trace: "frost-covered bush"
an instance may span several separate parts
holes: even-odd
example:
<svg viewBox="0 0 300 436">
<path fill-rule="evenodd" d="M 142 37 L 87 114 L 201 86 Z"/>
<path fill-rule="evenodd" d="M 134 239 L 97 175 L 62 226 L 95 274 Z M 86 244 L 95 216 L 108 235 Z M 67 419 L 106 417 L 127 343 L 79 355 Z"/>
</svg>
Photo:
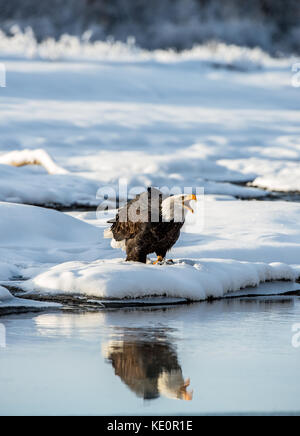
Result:
<svg viewBox="0 0 300 436">
<path fill-rule="evenodd" d="M 157 0 L 54 0 L 50 2 L 46 0 L 0 0 L 0 28 L 8 32 L 13 24 L 17 24 L 24 30 L 27 26 L 32 27 L 39 41 L 49 36 L 58 38 L 65 33 L 80 36 L 87 30 L 93 30 L 93 40 L 111 38 L 124 41 L 130 36 L 134 36 L 138 45 L 150 49 L 172 47 L 178 49 L 190 48 L 193 44 L 216 40 L 239 45 L 258 46 L 270 52 L 300 52 L 300 0 Z"/>
</svg>

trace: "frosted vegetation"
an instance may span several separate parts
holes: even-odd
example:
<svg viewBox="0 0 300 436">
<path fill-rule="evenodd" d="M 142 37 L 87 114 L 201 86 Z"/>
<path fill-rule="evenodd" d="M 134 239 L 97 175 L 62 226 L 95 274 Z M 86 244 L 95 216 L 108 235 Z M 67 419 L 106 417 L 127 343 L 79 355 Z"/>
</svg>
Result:
<svg viewBox="0 0 300 436">
<path fill-rule="evenodd" d="M 170 48 L 181 50 L 210 41 L 219 41 L 231 44 L 253 47 L 257 46 L 271 53 L 300 53 L 300 5 L 298 0 L 252 0 L 251 4 L 246 0 L 176 0 L 125 0 L 54 0 L 50 2 L 36 2 L 36 0 L 0 0 L 0 28 L 10 34 L 11 26 L 18 24 L 23 31 L 27 27 L 31 27 L 40 42 L 49 36 L 58 40 L 64 33 L 79 37 L 88 31 L 93 40 L 105 40 L 109 38 L 125 42 L 128 37 L 134 37 L 138 45 L 147 49 Z"/>
<path fill-rule="evenodd" d="M 233 44 L 226 44 L 222 42 L 208 42 L 201 45 L 196 44 L 190 49 L 185 49 L 179 52 L 171 48 L 150 50 L 139 47 L 131 37 L 127 38 L 126 42 L 112 40 L 96 41 L 91 41 L 91 32 L 87 31 L 80 37 L 67 34 L 63 34 L 56 40 L 50 36 L 41 42 L 37 40 L 32 28 L 27 28 L 23 31 L 17 24 L 10 28 L 9 36 L 0 27 L 0 51 L 1 57 L 12 58 L 20 58 L 54 60 L 74 60 L 124 62 L 152 62 L 165 64 L 170 63 L 183 63 L 196 61 L 217 66 L 231 67 L 240 70 L 255 70 L 265 67 L 284 67 L 289 66 L 292 60 L 290 56 L 273 57 L 259 47 L 250 48 Z"/>
</svg>

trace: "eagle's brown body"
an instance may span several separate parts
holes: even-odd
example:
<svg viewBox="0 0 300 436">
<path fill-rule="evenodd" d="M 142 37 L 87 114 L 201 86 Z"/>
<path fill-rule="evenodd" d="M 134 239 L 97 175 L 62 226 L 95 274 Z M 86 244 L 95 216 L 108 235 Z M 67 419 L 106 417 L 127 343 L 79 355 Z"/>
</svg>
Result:
<svg viewBox="0 0 300 436">
<path fill-rule="evenodd" d="M 159 257 L 164 258 L 166 254 L 178 240 L 183 223 L 161 223 L 125 223 L 116 221 L 111 228 L 115 240 L 118 241 L 125 239 L 126 241 L 126 247 L 127 261 L 137 261 L 146 263 L 147 254 L 154 253 Z"/>
<path fill-rule="evenodd" d="M 176 351 L 170 342 L 167 341 L 164 334 L 155 333 L 153 340 L 149 342 L 149 337 L 140 331 L 136 340 L 133 334 L 124 337 L 122 341 L 112 342 L 107 345 L 106 352 L 106 358 L 112 365 L 116 374 L 137 396 L 148 400 L 157 398 L 161 395 L 165 394 L 174 398 L 188 400 L 192 400 L 192 392 L 187 390 L 189 383 L 189 379 L 184 380 L 181 367 L 179 363 Z M 165 387 L 160 383 L 161 379 L 166 379 Z"/>
<path fill-rule="evenodd" d="M 147 255 L 154 252 L 159 258 L 163 259 L 167 253 L 177 241 L 180 235 L 180 231 L 185 221 L 175 222 L 173 220 L 164 223 L 162 213 L 162 193 L 154 188 L 150 188 L 143 194 L 139 195 L 134 199 L 128 202 L 124 207 L 119 210 L 111 227 L 111 230 L 114 240 L 118 242 L 124 241 L 127 256 L 126 261 L 136 261 L 146 263 Z M 146 201 L 149 205 L 147 212 L 141 213 L 141 217 L 135 221 L 130 220 L 130 208 L 135 206 L 141 198 L 141 195 L 147 196 Z M 158 200 L 155 207 L 153 207 L 153 199 Z M 124 220 L 124 216 L 129 217 Z"/>
</svg>

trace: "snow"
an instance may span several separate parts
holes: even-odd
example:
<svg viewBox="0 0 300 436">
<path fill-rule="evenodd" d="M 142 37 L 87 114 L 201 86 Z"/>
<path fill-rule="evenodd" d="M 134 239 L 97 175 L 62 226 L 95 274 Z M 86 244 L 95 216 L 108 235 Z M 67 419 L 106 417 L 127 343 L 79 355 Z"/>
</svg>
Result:
<svg viewBox="0 0 300 436">
<path fill-rule="evenodd" d="M 14 265 L 9 264 L 5 262 L 0 261 L 0 280 L 5 280 L 12 279 L 12 278 L 20 276 L 20 272 L 18 268 Z"/>
<path fill-rule="evenodd" d="M 82 206 L 87 206 L 96 205 L 100 202 L 96 198 L 96 194 L 99 187 L 98 183 L 75 175 L 61 174 L 49 175 L 41 168 L 34 166 L 29 166 L 18 168 L 0 164 L 0 201 L 41 205 L 49 205 L 72 206 L 78 204 Z"/>
<path fill-rule="evenodd" d="M 300 171 L 298 161 L 299 157 L 296 149 L 299 148 L 300 143 L 295 142 L 291 147 L 288 146 L 289 139 L 282 138 L 283 143 L 277 151 L 274 146 L 273 150 L 265 149 L 264 153 L 268 153 L 273 154 L 273 160 L 271 161 L 265 158 L 257 158 L 237 159 L 232 161 L 226 160 L 221 160 L 219 163 L 224 165 L 228 168 L 246 174 L 251 174 L 255 175 L 254 179 L 250 185 L 280 192 L 300 192 Z M 286 146 L 284 148 L 284 142 L 286 142 Z"/>
<path fill-rule="evenodd" d="M 5 314 L 19 312 L 41 311 L 47 309 L 57 309 L 61 307 L 58 303 L 52 303 L 36 301 L 29 300 L 21 298 L 17 298 L 12 295 L 5 287 L 0 286 L 0 315 Z"/>
<path fill-rule="evenodd" d="M 292 268 L 280 263 L 271 264 L 238 262 L 232 260 L 208 259 L 202 259 L 198 262 L 190 259 L 179 261 L 174 265 L 148 265 L 126 262 L 117 259 L 108 261 L 98 261 L 90 263 L 82 262 L 70 262 L 54 267 L 42 274 L 37 276 L 31 281 L 27 282 L 23 289 L 33 289 L 38 292 L 57 295 L 62 294 L 84 295 L 102 298 L 134 298 L 148 296 L 184 297 L 191 300 L 204 300 L 210 297 L 223 297 L 226 293 L 236 291 L 249 286 L 257 286 L 261 281 L 282 279 L 294 280 L 296 275 Z"/>
<path fill-rule="evenodd" d="M 299 282 L 287 281 L 284 282 L 279 280 L 280 281 L 274 281 L 264 282 L 260 284 L 254 288 L 243 289 L 239 291 L 230 293 L 226 295 L 226 298 L 239 297 L 245 298 L 254 297 L 263 299 L 267 296 L 278 297 L 282 298 L 283 295 L 287 296 L 288 299 L 292 294 L 299 295 L 300 290 L 300 286 Z M 293 267 L 294 272 L 298 275 L 299 271 L 297 267 Z"/>
<path fill-rule="evenodd" d="M 106 220 L 114 214 L 105 215 L 101 213 L 98 219 L 95 213 L 77 213 L 67 214 L 31 206 L 0 203 L 1 215 L 1 255 L 13 264 L 17 263 L 20 270 L 29 280 L 18 284 L 21 288 L 35 294 L 63 294 L 82 295 L 100 298 L 133 298 L 154 295 L 163 295 L 201 300 L 212 296 L 219 297 L 246 287 L 255 286 L 267 280 L 295 280 L 299 275 L 300 236 L 297 224 L 300 216 L 300 205 L 295 203 L 275 202 L 214 201 L 210 200 L 197 207 L 204 207 L 204 228 L 199 220 L 200 209 L 196 209 L 195 215 L 189 214 L 179 240 L 167 256 L 174 259 L 175 265 L 159 265 L 128 263 L 124 261 L 124 253 L 112 249 L 108 240 L 103 237 L 103 230 L 107 227 Z M 21 215 L 23 224 L 18 226 L 18 220 Z M 11 228 L 18 228 L 12 237 Z"/>
<path fill-rule="evenodd" d="M 277 171 L 271 172 L 263 175 L 263 176 L 255 178 L 252 185 L 260 187 L 271 189 L 276 191 L 285 192 L 295 191 L 300 192 L 300 184 L 299 180 L 300 174 L 299 169 L 299 165 L 295 163 L 294 165 L 292 164 L 287 165 L 283 168 L 281 168 Z"/>
<path fill-rule="evenodd" d="M 0 52 L 5 56 L 11 58 L 18 58 L 22 57 L 39 59 L 54 60 L 78 59 L 83 60 L 119 62 L 158 62 L 165 63 L 192 62 L 197 61 L 234 67 L 238 69 L 255 70 L 264 66 L 275 67 L 287 66 L 287 58 L 273 58 L 258 47 L 254 48 L 241 47 L 237 45 L 218 42 L 196 45 L 191 49 L 183 50 L 179 52 L 171 49 L 163 50 L 159 49 L 151 51 L 137 47 L 133 40 L 129 38 L 126 43 L 112 40 L 90 42 L 87 33 L 82 39 L 66 34 L 57 40 L 51 38 L 45 39 L 40 43 L 38 43 L 30 27 L 24 33 L 15 25 L 12 30 L 13 35 L 7 36 L 0 30 Z"/>
<path fill-rule="evenodd" d="M 65 174 L 68 172 L 57 165 L 45 150 L 41 149 L 37 149 L 35 150 L 30 150 L 12 151 L 6 154 L 0 155 L 0 164 L 4 164 L 16 166 L 33 165 L 41 165 L 46 169 L 49 174 Z"/>
<path fill-rule="evenodd" d="M 6 71 L 7 87 L 0 90 L 1 130 L 0 159 L 0 200 L 43 205 L 53 204 L 65 206 L 98 204 L 97 190 L 105 186 L 116 188 L 121 177 L 127 179 L 129 187 L 164 186 L 203 186 L 209 194 L 228 195 L 240 198 L 262 197 L 268 195 L 268 191 L 234 184 L 253 180 L 255 186 L 270 189 L 299 190 L 298 163 L 299 157 L 299 91 L 291 85 L 293 58 L 274 59 L 259 50 L 223 45 L 201 46 L 179 53 L 163 50 L 147 52 L 129 44 L 100 42 L 91 43 L 65 37 L 59 42 L 44 42 L 39 44 L 27 35 L 16 35 L 10 39 L 2 35 L 0 39 L 0 55 Z M 47 174 L 44 168 L 29 167 L 13 168 L 1 165 L 7 158 L 16 157 L 16 153 L 30 161 L 36 154 L 51 174 Z"/>
<path fill-rule="evenodd" d="M 21 276 L 29 280 L 17 283 L 29 292 L 49 293 L 67 293 L 112 298 L 164 295 L 196 299 L 218 296 L 269 280 L 292 279 L 298 277 L 300 238 L 297 226 L 300 216 L 300 205 L 280 202 L 237 201 L 237 198 L 265 198 L 271 190 L 299 190 L 299 91 L 291 85 L 293 58 L 274 59 L 260 50 L 221 45 L 195 47 L 182 53 L 160 50 L 152 52 L 140 49 L 131 44 L 104 42 L 92 43 L 65 36 L 59 42 L 49 41 L 38 44 L 31 35 L 16 33 L 11 39 L 0 33 L 0 56 L 6 70 L 7 86 L 0 89 L 1 132 L 0 165 L 0 283 Z M 122 251 L 116 252 L 103 237 L 107 216 L 91 214 L 66 214 L 27 205 L 82 206 L 96 206 L 101 200 L 96 196 L 99 189 L 118 188 L 120 179 L 126 180 L 128 187 L 141 190 L 150 185 L 158 187 L 199 187 L 205 189 L 206 198 L 193 218 L 189 218 L 178 242 L 169 254 L 175 261 L 174 265 L 144 265 L 124 263 Z"/>
<path fill-rule="evenodd" d="M 101 236 L 98 229 L 83 222 L 59 212 L 42 208 L 16 204 L 0 202 L 0 237 L 1 243 L 0 252 L 1 258 L 7 262 L 20 265 L 31 265 L 60 262 L 77 257 L 77 253 L 80 258 L 85 257 L 95 259 L 99 253 L 98 244 Z"/>
<path fill-rule="evenodd" d="M 1 304 L 5 302 L 13 299 L 13 297 L 8 290 L 0 286 L 0 306 L 1 308 Z"/>
</svg>

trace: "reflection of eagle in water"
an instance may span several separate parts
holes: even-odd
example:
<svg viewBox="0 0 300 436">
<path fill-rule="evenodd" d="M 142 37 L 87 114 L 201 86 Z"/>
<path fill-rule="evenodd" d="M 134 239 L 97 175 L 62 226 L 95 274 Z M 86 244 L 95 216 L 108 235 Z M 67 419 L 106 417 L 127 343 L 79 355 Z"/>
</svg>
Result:
<svg viewBox="0 0 300 436">
<path fill-rule="evenodd" d="M 154 252 L 156 253 L 157 259 L 156 263 L 163 260 L 178 238 L 185 219 L 185 214 L 187 210 L 193 211 L 189 204 L 191 200 L 196 200 L 196 195 L 186 194 L 175 195 L 164 198 L 162 192 L 154 188 L 149 188 L 146 192 L 138 195 L 132 200 L 119 209 L 115 219 L 109 222 L 113 225 L 103 233 L 106 238 L 112 238 L 112 244 L 113 248 L 123 248 L 127 254 L 126 261 L 137 261 L 146 263 L 147 255 Z"/>
<path fill-rule="evenodd" d="M 153 342 L 140 340 L 136 341 L 127 340 L 123 341 L 111 341 L 104 347 L 103 351 L 106 358 L 112 365 L 116 374 L 137 396 L 147 400 L 156 399 L 161 395 L 171 399 L 192 400 L 193 392 L 187 390 L 190 383 L 189 379 L 184 380 L 181 368 L 178 361 L 176 352 L 169 342 L 162 341 L 157 341 Z"/>
</svg>

